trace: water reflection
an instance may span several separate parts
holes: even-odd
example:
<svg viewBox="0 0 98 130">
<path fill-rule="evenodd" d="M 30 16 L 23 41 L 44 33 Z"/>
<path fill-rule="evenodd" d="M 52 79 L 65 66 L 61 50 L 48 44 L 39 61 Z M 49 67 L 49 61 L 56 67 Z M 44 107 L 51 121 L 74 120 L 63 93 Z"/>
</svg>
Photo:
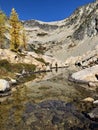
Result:
<svg viewBox="0 0 98 130">
<path fill-rule="evenodd" d="M 69 72 L 70 71 L 64 68 L 63 69 L 59 68 L 55 68 L 57 69 L 52 69 L 52 72 L 42 73 L 41 73 L 35 76 L 39 78 L 38 79 L 37 82 L 31 81 L 20 86 L 17 86 L 17 88 L 15 92 L 14 91 L 10 98 L 4 102 L 0 104 L 0 130 L 15 130 L 15 126 L 19 126 L 21 127 L 16 129 L 21 130 L 22 130 L 22 126 L 24 126 L 23 117 L 24 114 L 26 116 L 27 113 L 25 111 L 26 104 L 30 103 L 31 101 L 31 104 L 39 103 L 39 102 L 47 100 L 62 100 L 66 102 L 72 101 L 73 99 L 81 97 L 85 92 L 82 93 L 76 89 L 75 90 L 74 84 L 70 83 L 69 82 L 67 79 Z M 31 119 L 29 115 L 29 119 L 28 122 L 29 124 L 31 120 L 35 120 L 35 118 L 34 118 Z M 26 125 L 25 127 L 26 129 L 30 128 Z M 33 117 L 33 115 L 31 116 Z M 86 94 L 87 96 L 87 93 Z"/>
</svg>

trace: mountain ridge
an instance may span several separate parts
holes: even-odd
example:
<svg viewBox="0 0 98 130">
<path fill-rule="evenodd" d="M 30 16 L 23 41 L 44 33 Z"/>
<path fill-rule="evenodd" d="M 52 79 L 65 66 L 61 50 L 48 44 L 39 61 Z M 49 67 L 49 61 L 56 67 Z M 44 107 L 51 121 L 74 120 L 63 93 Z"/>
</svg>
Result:
<svg viewBox="0 0 98 130">
<path fill-rule="evenodd" d="M 42 45 L 47 48 L 46 50 L 46 54 L 51 54 L 57 58 L 60 57 L 61 61 L 63 59 L 64 61 L 67 57 L 74 56 L 78 56 L 82 55 L 88 51 L 94 49 L 97 44 L 98 23 L 98 14 L 97 16 L 98 8 L 97 10 L 98 5 L 98 1 L 95 1 L 95 2 L 87 4 L 87 5 L 79 7 L 78 9 L 74 11 L 74 12 L 70 17 L 60 21 L 50 23 L 37 21 L 38 24 L 37 29 L 33 30 L 34 25 L 32 28 L 31 26 L 32 30 L 29 34 L 28 29 L 27 32 L 30 37 L 29 36 L 30 41 L 28 43 L 32 45 L 33 43 L 36 47 L 38 44 Z M 46 33 L 45 35 L 41 35 L 42 32 Z M 79 48 L 85 48 L 81 51 L 80 51 L 81 49 Z M 29 21 L 31 22 L 35 22 L 36 24 L 35 19 L 34 21 Z M 27 26 L 26 27 L 24 23 L 25 29 L 27 29 Z M 27 23 L 25 21 L 26 25 L 28 24 L 28 20 Z M 91 43 L 93 40 L 93 44 Z M 46 26 L 46 30 L 45 28 Z M 47 28 L 48 26 L 48 30 Z"/>
</svg>

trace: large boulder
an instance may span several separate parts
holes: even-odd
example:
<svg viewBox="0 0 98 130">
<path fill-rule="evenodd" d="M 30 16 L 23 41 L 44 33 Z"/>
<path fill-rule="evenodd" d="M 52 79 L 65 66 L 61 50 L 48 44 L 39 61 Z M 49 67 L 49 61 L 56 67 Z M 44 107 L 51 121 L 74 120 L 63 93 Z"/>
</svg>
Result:
<svg viewBox="0 0 98 130">
<path fill-rule="evenodd" d="M 10 87 L 9 82 L 3 79 L 0 79 L 0 92 L 4 92 L 10 90 Z"/>
<path fill-rule="evenodd" d="M 95 66 L 81 70 L 72 74 L 71 78 L 72 76 L 72 80 L 73 79 L 77 81 L 81 81 L 82 83 L 82 81 L 87 82 L 89 82 L 89 86 L 92 87 L 90 86 L 95 87 L 96 87 L 96 84 L 92 82 L 94 82 L 97 81 L 98 83 L 98 81 L 96 77 L 95 76 L 98 72 L 98 65 L 95 65 Z"/>
</svg>

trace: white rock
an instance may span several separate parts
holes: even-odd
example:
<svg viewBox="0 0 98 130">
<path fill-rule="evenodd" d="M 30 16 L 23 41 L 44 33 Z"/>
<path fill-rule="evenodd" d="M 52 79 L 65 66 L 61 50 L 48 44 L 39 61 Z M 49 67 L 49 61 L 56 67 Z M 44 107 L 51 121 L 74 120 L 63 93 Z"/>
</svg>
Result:
<svg viewBox="0 0 98 130">
<path fill-rule="evenodd" d="M 98 73 L 98 65 L 95 65 L 95 66 L 81 70 L 72 74 L 72 78 L 76 80 L 90 81 L 92 81 L 88 84 L 91 85 L 89 86 L 96 87 L 96 84 L 92 82 L 97 81 L 96 77 L 95 79 L 95 74 Z"/>
<path fill-rule="evenodd" d="M 94 104 L 98 104 L 98 100 L 96 100 L 92 103 Z"/>
<path fill-rule="evenodd" d="M 17 84 L 17 83 L 16 79 L 10 79 L 10 80 L 9 84 L 10 82 L 13 86 L 13 84 Z"/>
<path fill-rule="evenodd" d="M 88 102 L 94 102 L 94 99 L 90 97 L 88 97 L 84 99 L 81 101 Z"/>
<path fill-rule="evenodd" d="M 7 91 L 5 90 L 10 89 L 10 87 L 9 82 L 3 79 L 0 79 L 0 91 Z"/>
<path fill-rule="evenodd" d="M 96 87 L 96 84 L 92 82 L 90 82 L 87 84 L 91 87 Z"/>
</svg>

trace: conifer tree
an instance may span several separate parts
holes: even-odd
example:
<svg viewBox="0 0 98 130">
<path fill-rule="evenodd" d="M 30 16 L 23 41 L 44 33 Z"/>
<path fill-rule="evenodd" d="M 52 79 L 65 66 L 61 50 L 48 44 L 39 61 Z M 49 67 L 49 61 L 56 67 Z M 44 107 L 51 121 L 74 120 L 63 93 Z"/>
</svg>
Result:
<svg viewBox="0 0 98 130">
<path fill-rule="evenodd" d="M 18 15 L 15 10 L 14 7 L 11 12 L 10 19 L 10 26 L 11 24 L 10 32 L 11 38 L 10 45 L 10 49 L 14 51 L 18 51 L 19 47 L 21 43 L 20 42 L 20 38 L 22 25 L 19 20 Z"/>
<path fill-rule="evenodd" d="M 20 42 L 21 40 L 19 48 L 22 49 L 26 50 L 27 48 L 27 38 L 25 30 L 23 26 L 22 26 L 20 38 Z"/>
<path fill-rule="evenodd" d="M 25 30 L 23 28 L 22 37 L 23 43 L 23 47 L 26 51 L 27 47 L 26 48 L 27 45 L 27 39 Z"/>
<path fill-rule="evenodd" d="M 5 22 L 6 20 L 6 16 L 1 10 L 0 12 L 0 48 L 2 48 L 4 41 L 4 34 L 6 30 Z"/>
</svg>

